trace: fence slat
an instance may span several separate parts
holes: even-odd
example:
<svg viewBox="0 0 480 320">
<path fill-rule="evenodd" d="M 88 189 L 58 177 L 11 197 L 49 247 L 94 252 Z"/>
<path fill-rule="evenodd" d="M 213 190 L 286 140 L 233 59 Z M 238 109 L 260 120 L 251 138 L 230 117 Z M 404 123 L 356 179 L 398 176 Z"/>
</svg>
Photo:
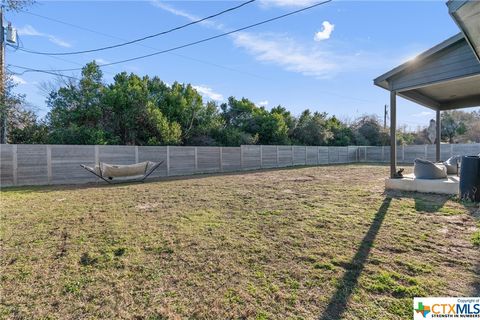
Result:
<svg viewBox="0 0 480 320">
<path fill-rule="evenodd" d="M 151 177 L 160 177 L 204 173 L 227 172 L 265 168 L 343 163 L 370 162 L 380 162 L 387 163 L 389 159 L 389 146 L 349 146 L 345 147 L 277 146 L 244 145 L 240 147 L 197 147 L 145 146 L 33 145 L 0 145 L 0 186 L 55 184 L 67 183 L 72 184 L 93 182 L 97 179 L 80 168 L 79 164 L 96 165 L 99 161 L 115 164 L 127 164 L 146 161 L 164 162 Z M 399 161 L 412 164 L 415 158 L 433 159 L 435 152 L 435 145 L 410 145 L 401 147 L 401 152 L 398 156 Z M 441 144 L 441 159 L 445 160 L 452 155 L 476 155 L 480 153 L 480 144 Z"/>
</svg>

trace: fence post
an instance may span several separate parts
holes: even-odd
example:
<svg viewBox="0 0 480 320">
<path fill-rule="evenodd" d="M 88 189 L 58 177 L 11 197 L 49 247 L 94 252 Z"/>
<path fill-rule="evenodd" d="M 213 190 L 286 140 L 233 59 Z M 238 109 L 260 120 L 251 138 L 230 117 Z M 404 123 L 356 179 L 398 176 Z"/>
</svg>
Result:
<svg viewBox="0 0 480 320">
<path fill-rule="evenodd" d="M 241 145 L 240 148 L 240 160 L 241 164 L 240 162 L 241 170 L 245 169 L 244 168 L 243 152 L 243 145 Z"/>
<path fill-rule="evenodd" d="M 320 148 L 319 146 L 315 147 L 317 148 L 316 157 L 317 155 L 317 165 L 321 164 L 320 163 L 320 158 L 319 156 Z"/>
<path fill-rule="evenodd" d="M 307 146 L 305 146 L 305 165 L 307 165 Z"/>
<path fill-rule="evenodd" d="M 291 164 L 293 167 L 294 163 L 294 147 L 292 144 L 291 149 Z"/>
<path fill-rule="evenodd" d="M 100 146 L 96 145 L 94 147 L 94 157 L 95 165 L 98 165 L 99 163 L 99 147 Z"/>
<path fill-rule="evenodd" d="M 194 149 L 194 158 L 195 168 L 195 172 L 199 171 L 198 170 L 198 149 L 196 146 Z"/>
<path fill-rule="evenodd" d="M 167 168 L 167 176 L 171 175 L 170 174 L 170 146 L 167 146 L 167 153 L 166 160 L 167 164 L 166 162 Z"/>
<path fill-rule="evenodd" d="M 13 173 L 12 171 L 13 184 L 16 185 L 17 185 L 18 181 L 18 174 L 17 176 L 18 170 L 18 165 L 17 150 L 17 146 L 16 144 L 12 146 L 12 167 Z"/>
<path fill-rule="evenodd" d="M 327 164 L 330 164 L 330 147 L 327 147 Z"/>
<path fill-rule="evenodd" d="M 384 149 L 386 147 L 382 146 L 382 158 L 381 162 L 384 162 L 385 158 Z"/>
<path fill-rule="evenodd" d="M 425 145 L 425 160 L 429 159 L 428 158 L 428 145 Z"/>
<path fill-rule="evenodd" d="M 138 146 L 135 146 L 135 163 L 139 163 L 139 151 Z"/>
<path fill-rule="evenodd" d="M 453 157 L 453 144 L 450 144 L 450 157 Z"/>
<path fill-rule="evenodd" d="M 279 147 L 277 144 L 276 149 L 276 160 L 277 168 L 280 166 L 279 161 Z"/>
<path fill-rule="evenodd" d="M 402 162 L 405 163 L 405 145 L 402 145 Z"/>
<path fill-rule="evenodd" d="M 220 172 L 223 172 L 223 147 L 220 147 L 220 151 L 219 155 L 220 159 Z"/>
<path fill-rule="evenodd" d="M 51 151 L 51 145 L 47 145 L 46 147 L 47 155 L 47 178 L 48 184 L 51 184 L 52 178 L 52 168 Z"/>
<path fill-rule="evenodd" d="M 263 168 L 263 145 L 260 145 L 260 168 Z"/>
</svg>

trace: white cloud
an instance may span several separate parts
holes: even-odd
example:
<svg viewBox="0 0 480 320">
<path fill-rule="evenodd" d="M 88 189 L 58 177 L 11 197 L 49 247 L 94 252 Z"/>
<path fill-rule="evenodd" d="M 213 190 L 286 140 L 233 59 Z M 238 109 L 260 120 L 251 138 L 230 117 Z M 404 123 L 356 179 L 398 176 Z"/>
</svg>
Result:
<svg viewBox="0 0 480 320">
<path fill-rule="evenodd" d="M 44 37 L 48 39 L 51 42 L 59 46 L 69 48 L 72 46 L 70 43 L 55 36 L 50 34 L 40 32 L 30 25 L 26 25 L 17 29 L 17 31 L 20 36 L 31 36 Z"/>
<path fill-rule="evenodd" d="M 43 34 L 38 31 L 30 25 L 25 25 L 25 26 L 18 28 L 17 31 L 18 34 L 24 36 L 43 36 Z"/>
<path fill-rule="evenodd" d="M 297 43 L 291 39 L 279 38 L 268 38 L 247 33 L 239 33 L 234 35 L 234 42 L 237 46 L 245 49 L 251 54 L 255 56 L 257 60 L 282 66 L 286 70 L 300 73 L 306 75 L 321 77 L 327 76 L 332 71 L 336 68 L 336 64 L 331 61 L 328 53 L 318 49 L 308 50 L 303 48 Z"/>
<path fill-rule="evenodd" d="M 346 72 L 371 66 L 372 59 L 380 63 L 378 59 L 385 59 L 385 57 L 375 54 L 361 53 L 352 53 L 350 49 L 344 55 L 337 50 L 329 50 L 324 43 L 314 45 L 306 48 L 299 43 L 280 34 L 273 34 L 265 35 L 246 32 L 238 32 L 229 36 L 237 47 L 245 49 L 249 54 L 253 56 L 259 61 L 280 66 L 285 70 L 319 78 L 329 78 L 341 71 Z M 151 0 L 152 5 L 166 11 L 178 16 L 183 17 L 191 21 L 197 20 L 197 17 L 187 12 L 177 9 L 158 0 Z M 262 0 L 263 2 L 278 5 L 296 5 L 298 6 L 316 2 L 308 0 Z M 203 24 L 203 26 L 226 32 L 230 30 L 223 25 L 210 20 Z M 323 22 L 324 30 L 320 31 L 330 36 L 335 26 L 327 21 Z"/>
<path fill-rule="evenodd" d="M 269 101 L 267 100 L 263 101 L 261 101 L 257 103 L 257 105 L 263 107 L 267 107 L 269 105 Z"/>
<path fill-rule="evenodd" d="M 14 82 L 20 85 L 24 85 L 27 84 L 27 81 L 26 81 L 22 78 L 16 75 L 12 75 L 11 77 L 13 81 Z"/>
<path fill-rule="evenodd" d="M 333 31 L 335 26 L 328 21 L 323 21 L 322 26 L 322 30 L 316 33 L 314 37 L 315 42 L 316 41 L 320 41 L 329 39 Z"/>
<path fill-rule="evenodd" d="M 193 15 L 188 13 L 181 10 L 179 10 L 169 5 L 164 2 L 157 0 L 153 0 L 151 1 L 150 1 L 152 5 L 159 8 L 171 13 L 175 15 L 184 17 L 190 20 L 198 20 L 199 18 Z"/>
<path fill-rule="evenodd" d="M 417 113 L 411 115 L 414 117 L 426 117 L 434 114 L 433 112 L 429 111 L 424 111 Z"/>
<path fill-rule="evenodd" d="M 257 60 L 282 66 L 286 70 L 319 77 L 324 77 L 335 67 L 334 63 L 328 61 L 328 55 L 322 51 L 314 49 L 309 52 L 293 41 L 282 36 L 275 39 L 267 39 L 248 32 L 234 33 L 230 37 L 238 47 L 246 49 L 249 54 L 254 55 Z M 197 20 L 197 17 L 186 12 L 170 6 L 158 0 L 151 0 L 152 5 L 175 15 L 183 17 L 191 21 Z M 302 0 L 285 0 L 281 1 L 275 0 L 268 0 L 277 5 L 297 4 L 297 2 L 305 4 L 310 1 Z M 219 30 L 226 31 L 225 27 L 210 20 L 205 26 L 214 28 Z"/>
<path fill-rule="evenodd" d="M 205 86 L 193 86 L 194 89 L 200 94 L 204 97 L 215 101 L 224 101 L 224 98 L 222 94 L 215 92 L 212 88 Z"/>
<path fill-rule="evenodd" d="M 52 35 L 48 35 L 48 37 L 49 41 L 59 46 L 69 48 L 72 46 L 71 44 L 59 38 Z"/>
<path fill-rule="evenodd" d="M 170 13 L 187 19 L 187 20 L 194 21 L 200 20 L 201 18 L 199 17 L 182 10 L 177 9 L 159 0 L 151 0 L 150 3 L 154 6 Z M 218 29 L 222 29 L 224 27 L 223 26 L 214 22 L 210 20 L 206 20 L 201 22 L 200 23 L 200 24 Z"/>
<path fill-rule="evenodd" d="M 317 2 L 319 1 L 317 0 L 261 0 L 261 3 L 265 5 L 274 6 L 278 6 L 285 7 L 289 6 L 294 7 L 292 6 L 298 7 L 302 7 L 310 5 L 312 5 Z"/>
</svg>

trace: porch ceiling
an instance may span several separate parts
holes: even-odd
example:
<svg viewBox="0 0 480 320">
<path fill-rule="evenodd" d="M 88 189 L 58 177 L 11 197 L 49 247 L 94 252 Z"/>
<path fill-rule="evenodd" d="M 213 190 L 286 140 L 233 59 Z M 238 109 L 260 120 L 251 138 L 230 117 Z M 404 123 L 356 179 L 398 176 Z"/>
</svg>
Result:
<svg viewBox="0 0 480 320">
<path fill-rule="evenodd" d="M 398 92 L 399 95 L 405 98 L 435 110 L 446 110 L 480 106 L 480 74 L 478 75 L 446 81 L 417 88 Z"/>
</svg>

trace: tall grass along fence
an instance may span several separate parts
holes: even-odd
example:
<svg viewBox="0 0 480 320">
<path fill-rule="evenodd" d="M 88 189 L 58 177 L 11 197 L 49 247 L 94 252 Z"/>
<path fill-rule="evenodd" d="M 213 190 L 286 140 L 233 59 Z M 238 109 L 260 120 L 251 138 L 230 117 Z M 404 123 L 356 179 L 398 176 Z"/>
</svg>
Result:
<svg viewBox="0 0 480 320">
<path fill-rule="evenodd" d="M 95 177 L 81 168 L 80 164 L 94 165 L 99 162 L 115 164 L 129 164 L 145 161 L 165 161 L 152 176 L 159 177 L 190 175 L 194 174 L 227 172 L 296 166 L 368 162 L 390 162 L 390 150 L 389 146 L 381 147 L 349 146 L 345 147 L 281 146 L 269 146 L 247 145 L 239 147 L 188 147 L 160 146 L 156 147 L 138 146 L 71 145 L 9 145 L 1 144 L 0 149 L 0 186 L 40 185 L 55 184 L 78 184 L 98 181 Z M 435 145 L 430 145 L 398 146 L 397 153 L 399 163 L 412 163 L 415 158 L 435 160 Z M 447 144 L 441 146 L 441 158 L 446 159 L 453 155 L 477 155 L 480 151 L 480 144 Z"/>
</svg>

